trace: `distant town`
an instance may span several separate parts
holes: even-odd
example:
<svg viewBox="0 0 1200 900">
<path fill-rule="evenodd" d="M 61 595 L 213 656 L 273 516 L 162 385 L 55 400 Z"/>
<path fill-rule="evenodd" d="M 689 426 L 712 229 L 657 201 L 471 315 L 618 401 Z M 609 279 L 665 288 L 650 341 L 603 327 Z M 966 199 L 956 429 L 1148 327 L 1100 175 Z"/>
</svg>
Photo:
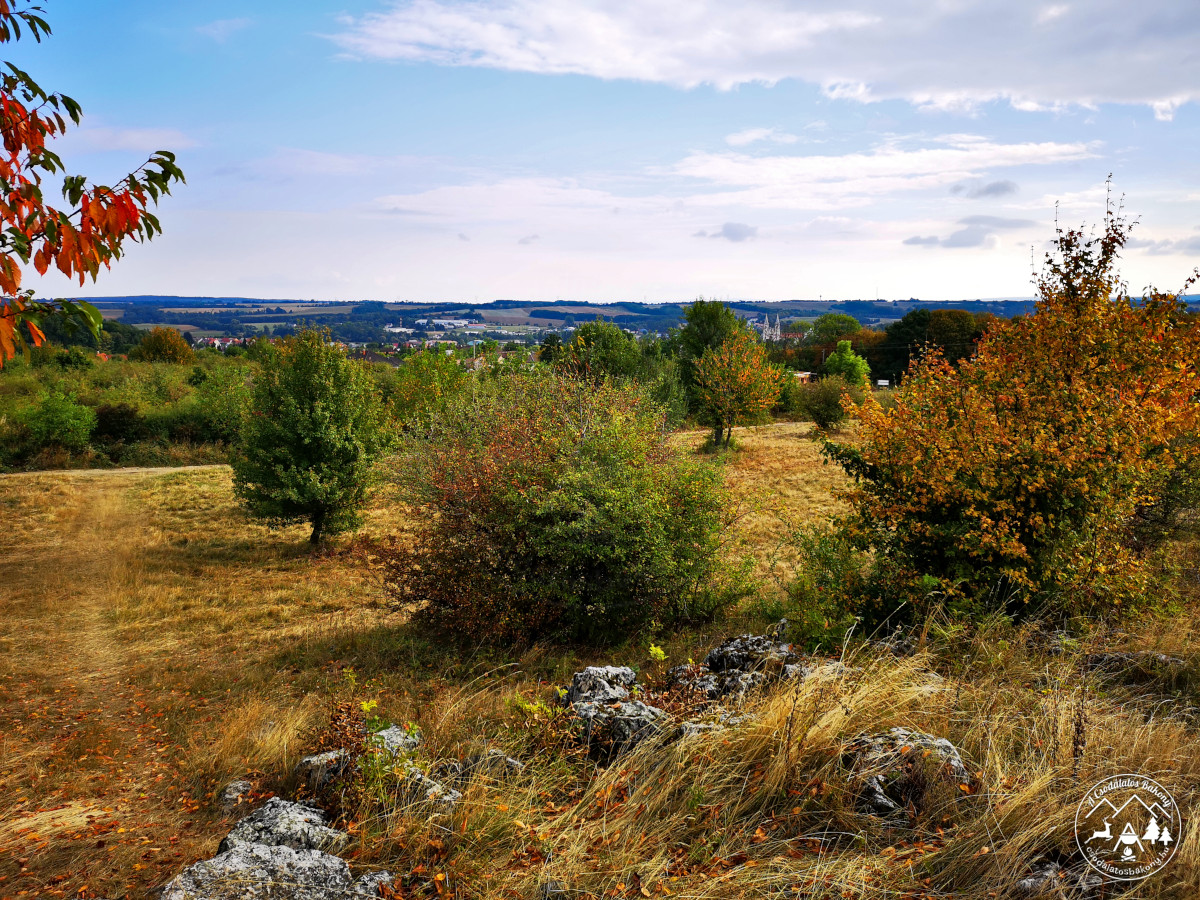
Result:
<svg viewBox="0 0 1200 900">
<path fill-rule="evenodd" d="M 633 334 L 666 336 L 681 320 L 689 301 L 658 304 L 630 302 L 607 304 L 565 301 L 534 304 L 509 300 L 470 304 L 454 301 L 420 304 L 372 302 L 352 303 L 241 298 L 130 296 L 92 300 L 107 320 L 143 329 L 167 325 L 184 333 L 195 345 L 221 348 L 263 336 L 285 336 L 302 327 L 315 325 L 327 328 L 334 339 L 352 347 L 386 350 L 429 347 L 438 344 L 468 347 L 485 342 L 504 345 L 539 345 L 548 334 L 570 335 L 578 325 L 601 317 Z M 761 332 L 783 331 L 790 322 L 814 320 L 827 312 L 853 316 L 862 326 L 882 328 L 916 309 L 959 309 L 1006 318 L 1032 310 L 1032 299 L 967 300 L 956 302 L 909 300 L 791 301 L 782 302 L 726 301 L 736 312 Z"/>
</svg>

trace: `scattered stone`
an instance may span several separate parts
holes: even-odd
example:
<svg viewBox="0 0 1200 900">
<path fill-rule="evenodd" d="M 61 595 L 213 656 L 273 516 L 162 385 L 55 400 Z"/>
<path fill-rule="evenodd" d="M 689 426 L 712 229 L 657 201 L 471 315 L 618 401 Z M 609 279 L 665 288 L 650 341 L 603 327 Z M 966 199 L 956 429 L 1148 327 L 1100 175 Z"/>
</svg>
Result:
<svg viewBox="0 0 1200 900">
<path fill-rule="evenodd" d="M 587 668 L 574 674 L 571 686 L 565 694 L 564 701 L 585 724 L 585 740 L 591 748 L 612 756 L 626 752 L 642 741 L 658 733 L 659 723 L 666 716 L 663 711 L 637 700 L 629 700 L 630 693 L 637 689 L 635 672 L 627 667 L 604 666 Z"/>
<path fill-rule="evenodd" d="M 405 766 L 405 799 L 408 804 L 413 805 L 428 803 L 433 805 L 436 812 L 449 813 L 462 798 L 462 793 L 432 778 L 410 763 Z"/>
<path fill-rule="evenodd" d="M 589 745 L 598 748 L 608 745 L 612 753 L 619 754 L 627 752 L 641 742 L 657 734 L 660 729 L 659 723 L 666 715 L 662 710 L 639 701 L 604 703 L 592 701 L 580 701 L 572 705 L 575 714 L 586 723 L 585 738 Z"/>
<path fill-rule="evenodd" d="M 401 726 L 393 725 L 372 735 L 376 745 L 392 755 L 399 755 L 403 753 L 411 753 L 421 745 L 423 740 L 421 733 L 417 731 L 411 732 Z"/>
<path fill-rule="evenodd" d="M 364 874 L 352 885 L 351 892 L 354 896 L 374 898 L 379 896 L 379 888 L 383 886 L 391 886 L 394 881 L 393 875 L 385 871 Z"/>
<path fill-rule="evenodd" d="M 791 644 L 781 642 L 766 636 L 745 634 L 727 640 L 709 652 L 704 663 L 712 672 L 740 671 L 745 672 L 762 670 L 772 665 L 779 666 L 796 661 L 800 655 L 793 651 Z"/>
<path fill-rule="evenodd" d="M 714 722 L 698 722 L 690 721 L 681 723 L 676 730 L 676 736 L 679 738 L 685 738 L 718 731 L 724 730 L 725 726 L 722 724 Z"/>
<path fill-rule="evenodd" d="M 957 748 L 946 739 L 895 726 L 886 733 L 856 738 L 846 749 L 852 756 L 852 779 L 860 781 L 858 804 L 863 811 L 882 817 L 892 816 L 905 808 L 909 802 L 919 800 L 927 772 L 918 768 L 927 756 L 935 761 L 940 776 L 957 784 L 970 784 L 970 775 Z"/>
<path fill-rule="evenodd" d="M 309 791 L 316 792 L 325 787 L 344 774 L 350 760 L 345 750 L 339 749 L 303 757 L 297 764 L 294 770 L 295 776 L 306 784 Z"/>
<path fill-rule="evenodd" d="M 735 670 L 720 672 L 714 672 L 705 665 L 684 665 L 673 668 L 667 673 L 669 682 L 677 686 L 686 686 L 696 697 L 712 701 L 722 700 L 727 698 L 735 702 L 741 702 L 754 690 L 766 683 L 770 679 L 766 673 L 759 671 L 743 671 Z"/>
<path fill-rule="evenodd" d="M 345 860 L 316 850 L 297 850 L 289 847 L 258 844 L 240 844 L 220 852 L 215 858 L 196 863 L 177 876 L 162 889 L 158 900 L 340 900 L 354 896 L 350 870 Z"/>
<path fill-rule="evenodd" d="M 633 670 L 627 667 L 603 666 L 605 667 L 588 667 L 574 674 L 572 683 L 565 696 L 565 704 L 570 705 L 580 701 L 607 702 L 622 701 L 628 698 L 629 692 L 636 685 L 636 676 Z"/>
<path fill-rule="evenodd" d="M 904 634 L 902 630 L 898 629 L 886 638 L 873 643 L 878 650 L 900 657 L 906 657 L 914 655 L 917 650 L 917 642 Z"/>
<path fill-rule="evenodd" d="M 349 843 L 349 835 L 328 827 L 326 814 L 318 809 L 276 797 L 236 824 L 219 846 L 218 853 L 223 853 L 243 845 L 281 846 L 297 850 L 326 850 L 337 852 Z"/>
<path fill-rule="evenodd" d="M 484 753 L 469 756 L 462 761 L 462 777 L 465 779 L 480 775 L 488 777 L 494 780 L 505 780 L 521 773 L 525 767 L 523 763 L 518 760 L 504 754 L 501 750 L 493 748 Z"/>
<path fill-rule="evenodd" d="M 231 782 L 225 786 L 220 793 L 217 800 L 219 808 L 226 813 L 231 813 L 249 802 L 246 798 L 253 789 L 253 785 L 249 780 L 239 779 Z"/>
</svg>

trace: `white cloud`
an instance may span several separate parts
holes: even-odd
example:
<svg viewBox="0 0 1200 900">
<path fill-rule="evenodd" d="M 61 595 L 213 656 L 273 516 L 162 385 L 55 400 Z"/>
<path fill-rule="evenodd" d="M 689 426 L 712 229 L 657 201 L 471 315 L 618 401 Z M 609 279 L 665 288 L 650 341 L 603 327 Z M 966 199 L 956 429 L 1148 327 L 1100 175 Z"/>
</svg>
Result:
<svg viewBox="0 0 1200 900">
<path fill-rule="evenodd" d="M 85 152 L 123 151 L 147 153 L 162 149 L 174 151 L 196 146 L 196 141 L 181 131 L 165 128 L 129 128 L 94 126 L 85 126 L 75 131 L 68 132 L 64 140 L 75 144 Z"/>
<path fill-rule="evenodd" d="M 757 142 L 767 140 L 775 143 L 786 144 L 795 143 L 798 139 L 796 135 L 780 131 L 773 128 L 750 128 L 729 135 L 725 138 L 726 142 L 732 146 L 744 146 Z"/>
<path fill-rule="evenodd" d="M 963 181 L 974 181 L 996 168 L 1069 162 L 1094 156 L 1097 148 L 1084 143 L 998 143 L 973 135 L 952 135 L 935 140 L 930 145 L 905 148 L 895 141 L 866 152 L 838 155 L 791 155 L 753 156 L 733 152 L 693 154 L 678 163 L 673 172 L 721 189 L 695 198 L 693 202 L 761 208 L 836 209 L 865 205 L 877 199 L 930 188 L 947 188 Z"/>
<path fill-rule="evenodd" d="M 234 34 L 252 25 L 252 19 L 243 17 L 218 20 L 195 27 L 196 32 L 219 43 L 224 43 Z"/>
<path fill-rule="evenodd" d="M 1037 11 L 1035 20 L 1038 25 L 1045 25 L 1051 23 L 1063 17 L 1070 11 L 1070 7 L 1065 4 L 1056 4 L 1043 7 Z"/>
<path fill-rule="evenodd" d="M 1169 118 L 1180 105 L 1200 97 L 1200 56 L 1193 51 L 1200 34 L 1200 18 L 1192 2 L 1145 0 L 1133 6 L 1120 0 L 1094 0 L 1082 9 L 1030 0 L 930 3 L 926 0 L 861 0 L 849 11 L 840 0 L 624 0 L 395 0 L 385 10 L 344 19 L 344 29 L 332 38 L 348 53 L 359 57 L 658 82 L 688 88 L 707 83 L 725 89 L 748 82 L 772 83 L 791 77 L 819 85 L 830 98 L 865 102 L 899 97 L 930 109 L 959 109 L 1001 98 L 1023 109 L 1058 109 L 1065 104 L 1132 103 L 1152 105 L 1159 118 Z"/>
</svg>

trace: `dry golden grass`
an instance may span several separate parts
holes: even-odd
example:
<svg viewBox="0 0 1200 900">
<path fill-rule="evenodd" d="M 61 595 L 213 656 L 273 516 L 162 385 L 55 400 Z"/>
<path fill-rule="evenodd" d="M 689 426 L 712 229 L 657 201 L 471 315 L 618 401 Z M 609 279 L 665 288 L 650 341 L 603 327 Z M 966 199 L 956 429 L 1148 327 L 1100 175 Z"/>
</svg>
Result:
<svg viewBox="0 0 1200 900">
<path fill-rule="evenodd" d="M 232 778 L 249 776 L 259 793 L 290 790 L 294 759 L 315 746 L 332 697 L 378 700 L 377 715 L 423 729 L 425 764 L 496 746 L 527 761 L 526 773 L 509 783 L 473 781 L 453 819 L 434 820 L 401 802 L 396 780 L 382 773 L 341 810 L 359 838 L 354 863 L 413 875 L 413 891 L 433 893 L 432 875 L 443 873 L 455 897 L 528 898 L 549 878 L 590 896 L 756 897 L 768 888 L 803 897 L 1004 897 L 1035 855 L 1066 845 L 1074 805 L 1092 780 L 1123 769 L 1156 775 L 1190 811 L 1200 784 L 1200 743 L 1185 713 L 1197 699 L 1190 675 L 1173 686 L 1107 684 L 1081 672 L 1080 650 L 1050 657 L 1028 649 L 1027 633 L 999 626 L 970 632 L 934 627 L 925 654 L 905 660 L 860 653 L 849 669 L 758 700 L 751 724 L 665 746 L 647 746 L 617 766 L 599 768 L 571 748 L 569 735 L 538 706 L 582 664 L 640 664 L 648 678 L 658 671 L 640 645 L 604 653 L 536 647 L 515 658 L 495 649 L 462 650 L 433 645 L 383 605 L 347 541 L 344 549 L 310 557 L 303 527 L 273 532 L 243 519 L 234 501 L 226 467 L 175 471 L 121 471 L 0 477 L 0 509 L 10 526 L 0 540 L 0 895 L 143 896 L 190 862 L 211 855 L 231 824 L 212 804 L 212 793 Z M 741 448 L 724 463 L 736 493 L 751 506 L 741 525 L 765 575 L 790 527 L 834 515 L 838 472 L 822 463 L 806 424 L 739 430 Z M 891 830 L 855 810 L 841 755 L 846 739 L 893 725 L 924 729 L 955 741 L 979 776 L 976 794 L 934 796 L 910 829 Z M 1177 858 L 1165 875 L 1133 888 L 1136 897 L 1181 899 L 1200 895 L 1200 829 L 1188 818 Z M 1114 638 L 1122 646 L 1177 653 L 1197 672 L 1196 617 L 1181 616 Z M 671 663 L 701 655 L 725 634 L 756 622 L 747 618 L 662 638 Z M 367 534 L 394 533 L 401 527 L 381 501 L 369 514 Z"/>
</svg>

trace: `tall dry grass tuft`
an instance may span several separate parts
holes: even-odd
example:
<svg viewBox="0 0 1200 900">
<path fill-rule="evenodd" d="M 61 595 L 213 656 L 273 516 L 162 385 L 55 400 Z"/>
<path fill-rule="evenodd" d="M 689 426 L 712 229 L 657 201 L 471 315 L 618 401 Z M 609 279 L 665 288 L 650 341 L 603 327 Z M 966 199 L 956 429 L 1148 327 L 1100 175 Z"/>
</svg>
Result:
<svg viewBox="0 0 1200 900">
<path fill-rule="evenodd" d="M 225 712 L 211 731 L 196 732 L 189 743 L 188 752 L 191 768 L 206 784 L 218 784 L 252 773 L 271 773 L 276 776 L 292 771 L 300 757 L 312 751 L 311 738 L 320 720 L 324 702 L 316 695 L 308 695 L 300 700 L 287 703 L 253 696 Z"/>
</svg>

